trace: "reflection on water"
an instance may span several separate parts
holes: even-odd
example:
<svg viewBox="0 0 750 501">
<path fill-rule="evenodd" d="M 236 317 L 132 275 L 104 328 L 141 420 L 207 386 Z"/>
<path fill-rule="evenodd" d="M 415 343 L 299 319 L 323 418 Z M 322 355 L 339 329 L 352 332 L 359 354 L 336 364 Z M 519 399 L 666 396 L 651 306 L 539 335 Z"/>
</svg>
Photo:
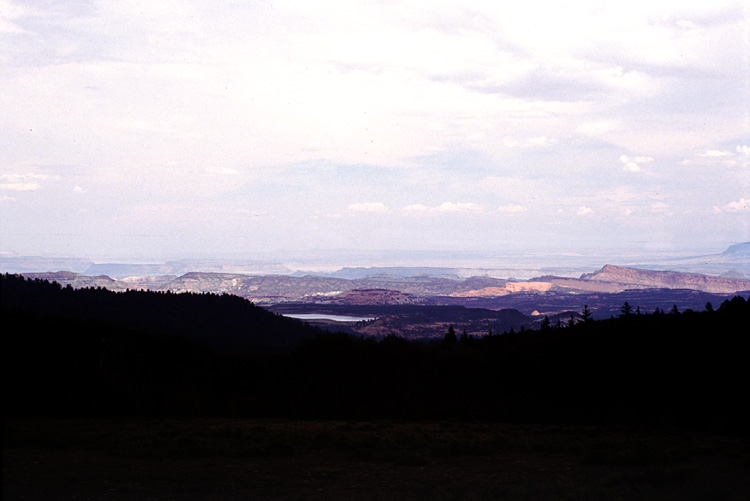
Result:
<svg viewBox="0 0 750 501">
<path fill-rule="evenodd" d="M 283 314 L 284 316 L 302 320 L 325 320 L 339 322 L 355 322 L 376 320 L 376 317 L 362 317 L 342 315 L 311 313 L 307 313 L 303 314 Z"/>
</svg>

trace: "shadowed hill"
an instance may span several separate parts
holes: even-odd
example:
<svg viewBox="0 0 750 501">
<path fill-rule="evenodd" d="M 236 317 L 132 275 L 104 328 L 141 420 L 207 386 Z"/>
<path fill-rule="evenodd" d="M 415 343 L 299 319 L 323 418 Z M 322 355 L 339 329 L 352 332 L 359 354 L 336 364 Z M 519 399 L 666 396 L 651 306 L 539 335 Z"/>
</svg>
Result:
<svg viewBox="0 0 750 501">
<path fill-rule="evenodd" d="M 217 349 L 229 352 L 244 352 L 258 350 L 278 350 L 292 347 L 302 338 L 315 336 L 319 331 L 296 320 L 280 316 L 255 306 L 251 302 L 233 295 L 197 294 L 186 293 L 178 294 L 147 291 L 136 291 L 114 292 L 100 288 L 75 289 L 71 286 L 63 287 L 58 284 L 8 275 L 1 277 L 2 293 L 2 308 L 32 312 L 41 315 L 55 315 L 103 321 L 122 328 L 180 336 L 189 339 L 202 342 Z"/>
<path fill-rule="evenodd" d="M 62 288 L 55 284 L 4 275 L 2 279 L 2 364 L 6 383 L 5 400 L 9 414 L 212 415 L 342 419 L 404 418 L 427 419 L 459 418 L 527 422 L 653 424 L 746 432 L 750 417 L 744 400 L 750 379 L 749 350 L 750 302 L 739 296 L 699 312 L 690 310 L 641 314 L 625 303 L 618 318 L 562 323 L 545 322 L 540 330 L 520 330 L 475 337 L 449 329 L 441 341 L 418 343 L 392 336 L 379 340 L 329 333 L 302 340 L 291 350 L 230 356 L 210 349 L 184 333 L 202 332 L 213 345 L 236 346 L 249 339 L 275 340 L 287 328 L 285 340 L 320 332 L 260 310 L 240 298 L 210 295 L 151 293 L 114 293 L 102 290 Z"/>
</svg>

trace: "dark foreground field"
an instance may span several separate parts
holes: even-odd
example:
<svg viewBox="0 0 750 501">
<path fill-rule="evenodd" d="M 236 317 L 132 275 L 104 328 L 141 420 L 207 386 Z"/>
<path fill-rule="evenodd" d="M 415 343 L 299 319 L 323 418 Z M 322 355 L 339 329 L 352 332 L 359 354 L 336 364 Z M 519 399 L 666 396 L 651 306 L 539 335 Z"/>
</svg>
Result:
<svg viewBox="0 0 750 501">
<path fill-rule="evenodd" d="M 39 419 L 11 418 L 3 421 L 3 500 L 59 499 L 106 500 L 339 499 L 594 499 L 725 500 L 750 498 L 750 442 L 746 438 L 680 430 L 613 426 L 605 427 L 522 425 L 452 421 L 434 422 L 368 421 L 298 421 L 219 419 Z"/>
</svg>

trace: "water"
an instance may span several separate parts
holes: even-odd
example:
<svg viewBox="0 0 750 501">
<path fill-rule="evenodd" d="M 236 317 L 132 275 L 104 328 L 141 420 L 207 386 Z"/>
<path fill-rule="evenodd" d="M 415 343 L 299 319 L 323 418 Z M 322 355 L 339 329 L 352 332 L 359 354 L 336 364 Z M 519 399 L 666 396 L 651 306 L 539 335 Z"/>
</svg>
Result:
<svg viewBox="0 0 750 501">
<path fill-rule="evenodd" d="M 305 313 L 303 314 L 283 314 L 284 316 L 307 321 L 308 320 L 325 320 L 337 322 L 355 322 L 376 320 L 376 317 L 361 317 L 345 315 L 310 313 Z"/>
</svg>

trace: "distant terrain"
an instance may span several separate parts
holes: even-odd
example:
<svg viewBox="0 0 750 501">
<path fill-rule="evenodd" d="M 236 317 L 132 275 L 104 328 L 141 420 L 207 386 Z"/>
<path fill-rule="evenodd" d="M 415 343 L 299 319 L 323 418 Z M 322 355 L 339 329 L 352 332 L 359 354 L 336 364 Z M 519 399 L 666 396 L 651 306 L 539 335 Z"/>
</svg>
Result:
<svg viewBox="0 0 750 501">
<path fill-rule="evenodd" d="M 192 260 L 174 261 L 158 264 L 99 264 L 82 260 L 0 259 L 0 264 L 21 269 L 23 276 L 53 281 L 75 288 L 103 288 L 113 291 L 140 290 L 224 294 L 236 295 L 277 313 L 290 314 L 321 314 L 376 318 L 365 322 L 340 322 L 335 319 L 309 319 L 310 323 L 319 327 L 378 337 L 396 334 L 411 339 L 427 339 L 441 336 L 449 325 L 473 335 L 522 328 L 537 328 L 545 319 L 554 323 L 576 321 L 585 304 L 596 318 L 606 318 L 617 314 L 625 300 L 641 313 L 673 308 L 700 310 L 709 302 L 718 304 L 735 294 L 750 290 L 750 279 L 744 274 L 750 261 L 750 242 L 731 246 L 720 254 L 681 259 L 682 263 L 721 264 L 726 271 L 720 276 L 631 266 L 608 265 L 571 277 L 572 268 L 559 269 L 563 274 L 545 273 L 523 279 L 497 277 L 498 270 L 424 266 L 347 267 L 331 272 L 294 272 L 282 263 L 237 260 L 229 261 Z M 55 271 L 29 271 L 33 265 L 54 268 L 70 264 L 71 270 Z"/>
<path fill-rule="evenodd" d="M 101 288 L 80 288 L 12 275 L 0 275 L 0 351 L 4 381 L 3 458 L 3 499 L 204 499 L 297 497 L 302 491 L 314 499 L 389 499 L 404 497 L 439 499 L 703 499 L 744 499 L 748 490 L 748 409 L 740 395 L 747 394 L 750 302 L 741 296 L 705 305 L 699 312 L 675 307 L 645 313 L 627 300 L 612 318 L 593 320 L 584 309 L 575 322 L 544 318 L 533 331 L 522 327 L 533 317 L 512 309 L 493 310 L 452 305 L 387 304 L 403 295 L 381 290 L 361 291 L 362 304 L 320 304 L 323 309 L 383 312 L 379 320 L 359 327 L 405 329 L 412 324 L 441 333 L 427 342 L 411 342 L 400 336 L 352 336 L 324 331 L 274 314 L 232 294 L 133 291 L 117 293 Z M 486 321 L 519 325 L 520 329 L 498 330 L 478 336 L 462 333 L 461 324 Z M 621 299 L 658 295 L 670 289 L 642 289 L 600 296 Z M 567 292 L 519 293 L 541 304 Z M 696 290 L 674 289 L 682 297 L 716 297 Z"/>
<path fill-rule="evenodd" d="M 548 317 L 534 330 L 522 328 L 528 317 L 515 310 L 478 310 L 457 306 L 380 305 L 380 308 L 404 308 L 380 319 L 395 329 L 422 325 L 441 333 L 427 342 L 408 341 L 425 335 L 351 336 L 323 331 L 299 321 L 276 315 L 233 295 L 133 291 L 118 294 L 104 289 L 79 289 L 15 275 L 0 275 L 2 365 L 7 387 L 3 398 L 11 415 L 179 415 L 350 419 L 492 419 L 521 422 L 622 423 L 672 423 L 680 426 L 746 429 L 748 414 L 742 399 L 748 380 L 746 331 L 750 302 L 740 295 L 697 311 L 674 309 L 644 313 L 625 303 L 616 318 L 596 320 L 583 310 L 579 321 L 557 322 Z M 489 332 L 479 337 L 455 326 L 479 320 Z M 521 326 L 500 332 L 502 322 Z M 378 327 L 378 323 L 364 324 L 364 329 Z"/>
</svg>

